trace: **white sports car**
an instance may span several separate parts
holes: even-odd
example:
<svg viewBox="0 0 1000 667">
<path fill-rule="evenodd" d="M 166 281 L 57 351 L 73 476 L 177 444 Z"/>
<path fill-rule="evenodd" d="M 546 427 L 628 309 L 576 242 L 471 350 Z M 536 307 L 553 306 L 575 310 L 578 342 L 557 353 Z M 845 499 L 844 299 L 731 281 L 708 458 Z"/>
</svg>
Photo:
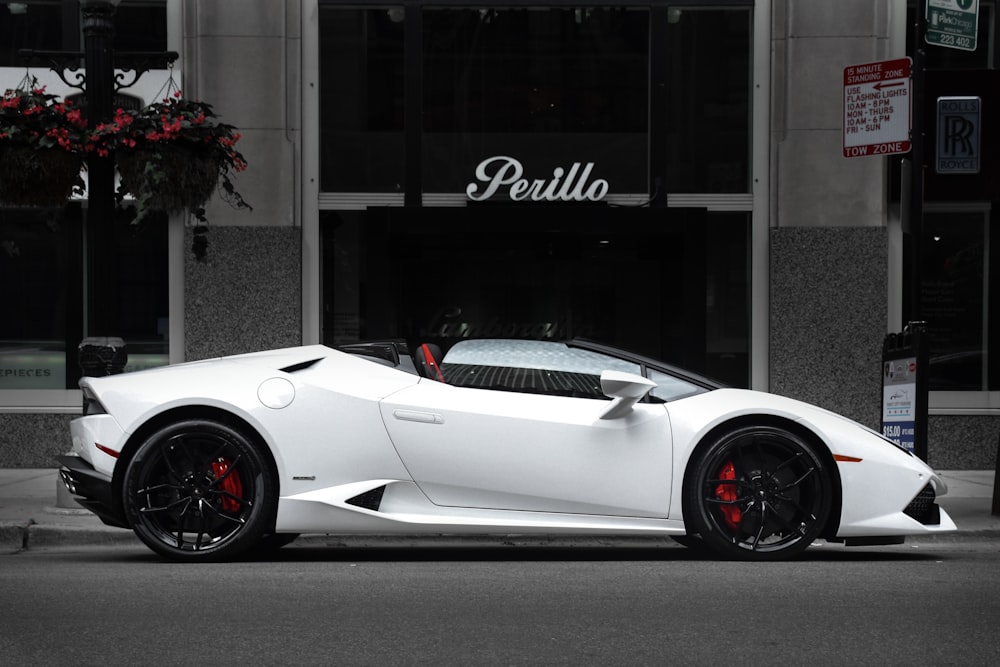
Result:
<svg viewBox="0 0 1000 667">
<path fill-rule="evenodd" d="M 163 557 L 188 561 L 216 561 L 287 543 L 302 533 L 373 534 L 665 535 L 723 558 L 766 560 L 794 557 L 818 538 L 848 544 L 900 544 L 905 536 L 955 531 L 954 521 L 935 503 L 947 486 L 924 462 L 870 429 L 813 405 L 770 394 L 731 388 L 653 360 L 588 341 L 465 340 L 454 345 L 441 361 L 435 345 L 421 345 L 412 354 L 401 340 L 333 348 L 318 345 L 246 354 L 131 373 L 82 379 L 83 416 L 71 422 L 73 450 L 60 458 L 62 480 L 81 503 L 111 525 L 132 529 L 145 544 Z"/>
</svg>

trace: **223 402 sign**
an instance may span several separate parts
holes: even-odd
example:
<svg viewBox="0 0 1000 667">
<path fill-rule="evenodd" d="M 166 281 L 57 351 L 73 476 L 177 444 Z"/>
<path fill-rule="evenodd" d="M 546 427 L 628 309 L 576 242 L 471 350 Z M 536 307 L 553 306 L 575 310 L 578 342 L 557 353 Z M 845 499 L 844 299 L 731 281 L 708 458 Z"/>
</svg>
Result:
<svg viewBox="0 0 1000 667">
<path fill-rule="evenodd" d="M 978 0 L 927 0 L 925 16 L 926 26 L 925 41 L 929 44 L 941 47 L 972 51 L 977 49 L 978 16 L 979 4 Z"/>
</svg>

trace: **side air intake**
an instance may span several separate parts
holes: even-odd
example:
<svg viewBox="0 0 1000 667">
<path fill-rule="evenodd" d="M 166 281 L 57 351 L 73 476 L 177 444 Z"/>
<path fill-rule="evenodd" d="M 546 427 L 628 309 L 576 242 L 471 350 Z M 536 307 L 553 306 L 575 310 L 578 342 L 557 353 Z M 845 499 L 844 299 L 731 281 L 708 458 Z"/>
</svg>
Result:
<svg viewBox="0 0 1000 667">
<path fill-rule="evenodd" d="M 282 372 L 291 373 L 308 369 L 323 359 L 318 357 L 317 359 L 310 360 L 291 365 L 280 369 Z"/>
<path fill-rule="evenodd" d="M 348 504 L 352 505 L 373 511 L 378 511 L 380 507 L 381 502 L 385 489 L 384 485 L 371 490 L 351 498 L 346 501 Z"/>
</svg>

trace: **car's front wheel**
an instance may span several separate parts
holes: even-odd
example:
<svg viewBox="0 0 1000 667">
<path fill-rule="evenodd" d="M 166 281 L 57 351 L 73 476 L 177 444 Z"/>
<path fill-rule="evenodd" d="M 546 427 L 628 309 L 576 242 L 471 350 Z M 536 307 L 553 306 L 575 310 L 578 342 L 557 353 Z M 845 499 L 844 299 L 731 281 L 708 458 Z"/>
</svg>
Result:
<svg viewBox="0 0 1000 667">
<path fill-rule="evenodd" d="M 749 560 L 774 560 L 792 557 L 807 548 L 821 533 L 830 514 L 833 494 L 831 476 L 815 445 L 792 431 L 772 426 L 742 426 L 721 435 L 699 450 L 692 460 L 684 491 L 685 518 L 690 532 L 698 535 L 704 545 L 722 557 Z"/>
<path fill-rule="evenodd" d="M 273 525 L 277 486 L 274 473 L 258 446 L 237 429 L 218 421 L 193 419 L 170 425 L 155 433 L 142 444 L 128 466 L 124 481 L 124 507 L 135 532 L 148 547 L 162 556 L 181 561 L 209 561 L 230 560 L 252 548 Z"/>
</svg>

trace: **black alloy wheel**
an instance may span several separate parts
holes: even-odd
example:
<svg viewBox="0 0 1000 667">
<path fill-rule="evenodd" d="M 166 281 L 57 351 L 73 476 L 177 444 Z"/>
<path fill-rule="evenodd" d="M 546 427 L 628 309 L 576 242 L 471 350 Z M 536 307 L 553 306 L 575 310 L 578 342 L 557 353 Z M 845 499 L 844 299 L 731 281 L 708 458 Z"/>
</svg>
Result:
<svg viewBox="0 0 1000 667">
<path fill-rule="evenodd" d="M 690 533 L 698 535 L 706 548 L 724 558 L 746 560 L 778 560 L 793 557 L 808 547 L 820 534 L 830 514 L 833 494 L 831 477 L 815 446 L 796 433 L 772 426 L 746 426 L 724 434 L 701 449 L 692 459 L 684 490 L 684 505 Z"/>
<path fill-rule="evenodd" d="M 153 551 L 172 560 L 199 562 L 230 560 L 252 549 L 273 528 L 277 496 L 275 474 L 257 446 L 241 432 L 223 423 L 207 420 L 188 420 L 163 428 L 144 442 L 127 468 L 124 484 L 124 506 L 135 533 Z"/>
</svg>

